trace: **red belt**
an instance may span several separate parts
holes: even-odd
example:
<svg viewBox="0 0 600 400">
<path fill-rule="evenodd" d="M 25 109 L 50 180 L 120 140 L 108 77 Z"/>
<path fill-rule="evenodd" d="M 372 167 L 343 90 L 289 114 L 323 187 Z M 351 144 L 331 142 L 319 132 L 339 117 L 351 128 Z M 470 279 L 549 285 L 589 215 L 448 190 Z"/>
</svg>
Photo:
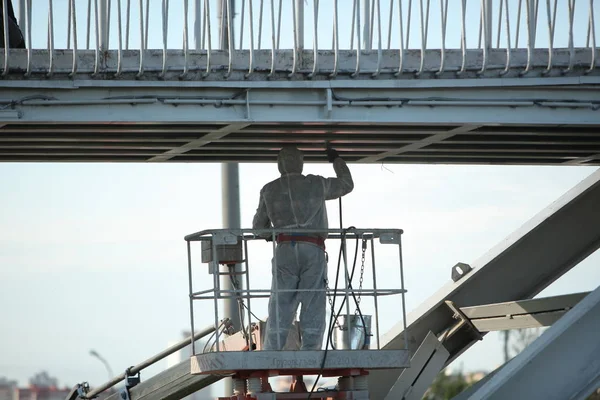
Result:
<svg viewBox="0 0 600 400">
<path fill-rule="evenodd" d="M 295 235 L 277 234 L 277 242 L 306 242 L 315 244 L 324 249 L 325 249 L 325 239 L 319 237 L 305 236 Z"/>
</svg>

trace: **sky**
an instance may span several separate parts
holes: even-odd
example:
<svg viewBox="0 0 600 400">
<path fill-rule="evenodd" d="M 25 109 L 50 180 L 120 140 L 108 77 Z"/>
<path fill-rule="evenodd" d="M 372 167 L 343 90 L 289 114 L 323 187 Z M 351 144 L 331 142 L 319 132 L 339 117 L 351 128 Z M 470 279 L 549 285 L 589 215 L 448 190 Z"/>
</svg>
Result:
<svg viewBox="0 0 600 400">
<path fill-rule="evenodd" d="M 220 164 L 1 164 L 0 227 L 0 304 L 4 304 L 0 334 L 0 374 L 24 383 L 38 370 L 45 369 L 68 385 L 85 380 L 98 385 L 108 378 L 103 365 L 88 354 L 93 348 L 106 358 L 114 371 L 120 371 L 162 350 L 189 327 L 185 235 L 199 230 L 222 227 Z M 421 165 L 350 165 L 356 185 L 354 191 L 343 199 L 344 226 L 403 228 L 407 313 L 450 280 L 450 268 L 457 262 L 472 262 L 593 171 L 592 167 L 443 166 Z M 275 164 L 240 164 L 241 226 L 250 227 L 262 185 L 278 176 Z M 551 295 L 592 290 L 600 281 L 599 256 L 595 253 L 540 294 Z M 493 333 L 454 363 L 466 370 L 492 369 L 502 361 L 500 339 Z M 250 246 L 253 282 L 269 285 L 270 269 L 268 246 L 260 243 Z M 396 270 L 393 258 L 378 257 L 379 281 L 395 285 Z M 393 303 L 381 309 L 383 333 L 396 323 Z M 194 264 L 196 288 L 206 287 L 209 276 L 205 264 Z M 196 313 L 196 327 L 204 327 L 213 321 L 212 306 Z M 333 176 L 329 164 L 307 164 L 304 172 Z M 338 226 L 337 202 L 327 202 L 331 226 Z M 266 315 L 266 304 L 254 304 L 253 309 L 260 318 Z M 141 376 L 146 377 L 165 368 L 166 363 L 160 363 Z"/>
<path fill-rule="evenodd" d="M 222 227 L 220 164 L 0 164 L 0 303 L 3 307 L 0 335 L 0 374 L 25 384 L 30 376 L 44 368 L 68 386 L 85 380 L 95 385 L 108 379 L 103 365 L 89 355 L 90 348 L 97 350 L 117 373 L 160 351 L 189 328 L 186 261 L 184 235 L 204 229 Z M 344 225 L 371 228 L 404 228 L 404 255 L 408 313 L 450 279 L 450 268 L 458 262 L 472 262 L 593 171 L 592 167 L 555 167 L 378 165 L 350 165 L 356 182 L 354 192 L 344 198 Z M 240 169 L 242 227 L 250 227 L 261 186 L 278 175 L 274 164 L 241 164 Z M 591 290 L 600 282 L 599 255 L 595 253 L 539 295 L 543 296 Z M 492 333 L 454 362 L 466 370 L 491 370 L 503 361 L 499 336 Z M 270 256 L 267 244 L 257 244 L 252 260 L 256 282 L 268 286 L 270 275 Z M 170 1 L 168 47 L 181 48 L 183 10 L 180 2 Z M 47 13 L 45 2 L 35 3 L 43 5 L 33 10 L 33 48 L 46 47 Z M 55 48 L 66 47 L 67 1 L 54 1 Z M 149 48 L 162 47 L 159 0 L 151 0 Z M 318 26 L 320 47 L 331 45 L 331 6 L 322 1 Z M 459 8 L 449 6 L 447 48 L 460 46 Z M 577 2 L 575 16 L 575 45 L 584 45 L 587 24 L 585 2 Z M 476 47 L 479 1 L 468 1 L 468 47 Z M 559 4 L 555 46 L 567 46 L 566 1 Z M 429 47 L 440 46 L 439 2 L 432 2 Z M 79 48 L 85 45 L 87 1 L 77 0 Z M 384 281 L 392 283 L 397 276 L 392 255 L 378 257 Z M 281 48 L 292 47 L 289 1 L 285 4 Z M 132 4 L 131 48 L 139 44 L 139 14 L 135 0 Z M 397 302 L 382 305 L 382 333 L 397 322 L 390 317 Z M 418 48 L 418 2 L 414 2 L 410 47 Z M 306 2 L 306 48 L 312 47 L 312 3 Z M 262 48 L 270 46 L 269 2 L 265 2 L 265 30 L 262 36 Z M 305 172 L 332 176 L 332 167 L 324 164 L 306 165 Z M 212 322 L 212 308 L 196 312 L 197 328 Z M 197 286 L 207 285 L 206 265 L 198 264 L 195 268 Z M 328 203 L 331 226 L 338 226 L 337 202 Z M 349 23 L 341 24 L 341 47 L 349 47 Z M 549 34 L 543 22 L 538 30 L 539 46 L 544 46 Z M 111 48 L 116 48 L 116 13 L 112 13 Z M 160 363 L 142 374 L 143 379 L 163 369 L 167 363 Z M 352 10 L 340 7 L 340 21 L 347 21 Z M 517 0 L 510 0 L 511 19 L 515 19 Z M 546 17 L 545 2 L 540 2 L 540 22 Z M 398 32 L 395 24 L 391 47 L 397 47 Z M 258 303 L 256 313 L 264 317 L 266 305 Z M 387 17 L 388 2 L 383 1 L 382 14 Z M 384 16 L 382 24 L 386 42 L 387 20 Z M 256 21 L 260 1 L 254 1 Z M 213 22 L 213 42 L 216 46 L 216 26 Z M 214 20 L 216 8 L 210 9 Z M 249 46 L 246 32 L 244 46 Z"/>
</svg>

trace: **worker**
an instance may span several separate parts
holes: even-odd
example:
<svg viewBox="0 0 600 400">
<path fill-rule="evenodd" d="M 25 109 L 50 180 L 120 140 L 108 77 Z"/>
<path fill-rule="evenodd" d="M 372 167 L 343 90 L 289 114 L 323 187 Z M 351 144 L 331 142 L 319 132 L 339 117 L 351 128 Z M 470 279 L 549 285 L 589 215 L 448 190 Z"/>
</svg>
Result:
<svg viewBox="0 0 600 400">
<path fill-rule="evenodd" d="M 325 250 L 326 233 L 318 233 L 312 234 L 299 233 L 295 234 L 277 234 L 276 239 L 277 243 L 272 268 L 272 289 L 312 290 L 314 291 L 285 292 L 271 295 L 269 302 L 269 316 L 266 329 L 265 350 L 280 350 L 284 347 L 299 304 L 302 305 L 299 319 L 301 342 L 301 350 L 320 350 L 322 346 L 326 315 L 326 292 L 327 264 Z M 258 208 L 253 220 L 253 229 L 289 228 L 322 230 L 329 229 L 325 201 L 338 198 L 351 192 L 354 186 L 351 174 L 346 163 L 333 148 L 327 146 L 327 159 L 332 163 L 337 178 L 326 178 L 314 175 L 303 175 L 303 153 L 295 147 L 286 146 L 278 153 L 278 166 L 281 177 L 265 185 L 261 190 Z"/>
<path fill-rule="evenodd" d="M 25 48 L 25 42 L 22 33 L 20 29 L 13 9 L 12 0 L 8 0 L 7 4 L 8 10 L 7 17 L 8 25 L 8 38 L 9 48 Z M 0 48 L 5 48 L 4 33 L 4 17 L 3 2 L 0 0 Z"/>
</svg>

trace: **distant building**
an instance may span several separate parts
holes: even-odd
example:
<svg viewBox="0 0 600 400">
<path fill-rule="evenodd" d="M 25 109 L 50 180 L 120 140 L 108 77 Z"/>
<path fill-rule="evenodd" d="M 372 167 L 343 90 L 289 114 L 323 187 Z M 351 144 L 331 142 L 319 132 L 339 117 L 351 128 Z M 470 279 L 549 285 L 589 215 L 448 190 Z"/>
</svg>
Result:
<svg viewBox="0 0 600 400">
<path fill-rule="evenodd" d="M 16 381 L 10 381 L 4 378 L 0 378 L 0 400 L 18 400 L 18 390 Z"/>
<path fill-rule="evenodd" d="M 59 388 L 57 379 L 49 376 L 47 372 L 43 371 L 31 377 L 29 387 L 19 387 L 16 381 L 0 377 L 0 400 L 64 400 L 70 392 L 71 388 Z"/>
</svg>

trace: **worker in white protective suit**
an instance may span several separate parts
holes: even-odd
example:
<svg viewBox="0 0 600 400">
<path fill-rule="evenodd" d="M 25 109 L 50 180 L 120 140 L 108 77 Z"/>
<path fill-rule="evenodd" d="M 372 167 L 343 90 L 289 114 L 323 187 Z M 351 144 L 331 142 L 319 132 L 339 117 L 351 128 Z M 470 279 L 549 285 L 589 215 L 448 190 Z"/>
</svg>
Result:
<svg viewBox="0 0 600 400">
<path fill-rule="evenodd" d="M 321 350 L 326 323 L 326 293 L 322 290 L 326 287 L 327 265 L 324 242 L 327 235 L 323 233 L 299 234 L 278 234 L 276 238 L 277 243 L 272 268 L 273 275 L 272 289 L 314 290 L 322 291 L 313 291 L 285 292 L 271 295 L 269 303 L 269 315 L 264 346 L 264 350 L 281 350 L 284 346 L 299 304 L 302 304 L 299 320 L 302 350 Z M 337 178 L 326 178 L 314 175 L 303 175 L 303 153 L 295 147 L 284 147 L 278 154 L 278 166 L 281 177 L 265 185 L 261 190 L 258 208 L 253 220 L 253 229 L 287 228 L 314 229 L 329 229 L 325 201 L 335 199 L 350 193 L 354 186 L 351 174 L 345 162 L 336 151 L 328 146 L 327 151 L 328 161 L 332 163 Z"/>
</svg>

